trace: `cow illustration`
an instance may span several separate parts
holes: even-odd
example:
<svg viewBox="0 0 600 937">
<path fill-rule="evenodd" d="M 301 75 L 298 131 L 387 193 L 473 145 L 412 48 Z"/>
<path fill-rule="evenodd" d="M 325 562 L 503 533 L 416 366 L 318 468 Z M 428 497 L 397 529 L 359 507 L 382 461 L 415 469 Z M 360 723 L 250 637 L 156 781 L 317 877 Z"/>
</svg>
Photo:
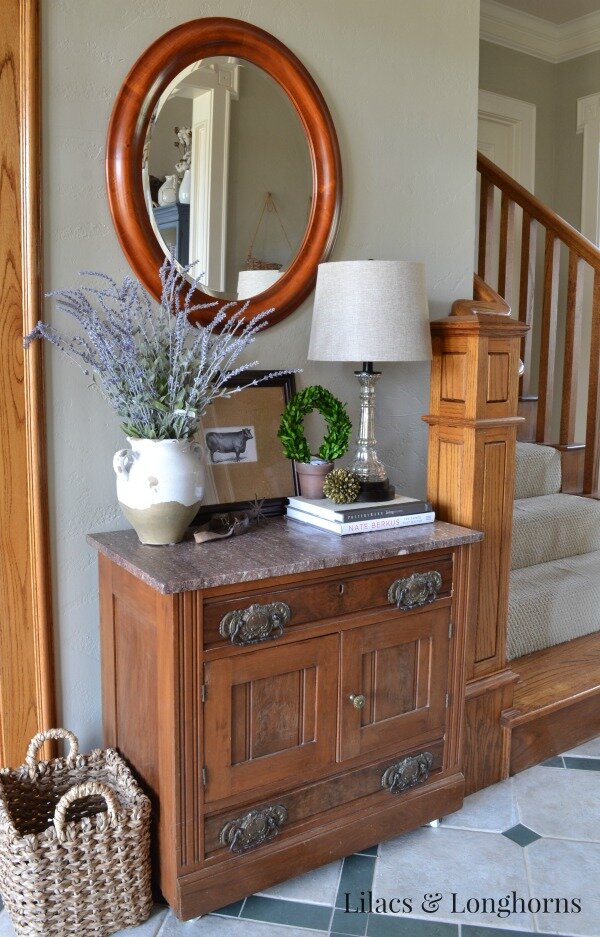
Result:
<svg viewBox="0 0 600 937">
<path fill-rule="evenodd" d="M 234 453 L 236 462 L 240 462 L 240 456 L 245 452 L 248 440 L 252 439 L 253 435 L 250 429 L 246 427 L 238 431 L 226 432 L 217 432 L 213 431 L 206 433 L 205 441 L 210 452 L 211 462 L 214 463 L 218 461 L 215 457 L 217 453 L 224 455 Z"/>
</svg>

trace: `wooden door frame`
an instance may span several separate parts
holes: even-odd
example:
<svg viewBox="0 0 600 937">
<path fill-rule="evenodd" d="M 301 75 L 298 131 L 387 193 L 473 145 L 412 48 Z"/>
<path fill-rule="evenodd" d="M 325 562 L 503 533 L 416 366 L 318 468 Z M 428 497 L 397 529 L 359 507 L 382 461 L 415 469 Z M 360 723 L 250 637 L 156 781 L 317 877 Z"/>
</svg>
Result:
<svg viewBox="0 0 600 937">
<path fill-rule="evenodd" d="M 596 245 L 600 247 L 600 91 L 577 99 L 577 133 L 582 136 L 581 205 L 580 232 Z M 587 266 L 584 273 L 584 297 L 582 303 L 582 348 L 589 347 L 591 342 L 594 277 L 593 271 Z M 585 438 L 588 406 L 588 395 L 587 380 L 580 380 L 578 391 L 576 427 L 576 439 Z"/>
<path fill-rule="evenodd" d="M 534 104 L 493 92 L 480 89 L 478 95 L 478 117 L 511 129 L 514 166 L 512 174 L 524 187 L 533 193 L 535 182 L 536 126 L 536 108 Z"/>
<path fill-rule="evenodd" d="M 581 222 L 580 229 L 583 234 L 596 245 L 600 246 L 600 91 L 577 99 L 577 133 L 583 136 L 582 190 L 581 209 Z"/>
<path fill-rule="evenodd" d="M 42 343 L 36 342 L 24 354 L 21 336 L 32 329 L 42 314 L 41 141 L 40 98 L 40 0 L 3 0 L 0 10 L 0 103 L 3 131 L 0 141 L 0 270 L 0 352 L 2 365 L 0 407 L 3 435 L 0 453 L 0 684 L 0 764 L 15 765 L 23 761 L 27 740 L 36 732 L 55 723 L 55 707 L 49 551 L 43 359 Z"/>
</svg>

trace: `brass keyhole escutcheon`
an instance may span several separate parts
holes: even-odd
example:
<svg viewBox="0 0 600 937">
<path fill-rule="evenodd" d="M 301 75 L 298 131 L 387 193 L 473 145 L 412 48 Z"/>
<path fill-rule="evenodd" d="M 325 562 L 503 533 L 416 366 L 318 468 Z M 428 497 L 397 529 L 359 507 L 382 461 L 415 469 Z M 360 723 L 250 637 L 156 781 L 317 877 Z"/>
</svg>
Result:
<svg viewBox="0 0 600 937">
<path fill-rule="evenodd" d="M 355 709 L 360 710 L 365 707 L 366 701 L 366 697 L 362 694 L 354 695 L 356 694 L 350 694 L 349 698 L 353 705 Z"/>
</svg>

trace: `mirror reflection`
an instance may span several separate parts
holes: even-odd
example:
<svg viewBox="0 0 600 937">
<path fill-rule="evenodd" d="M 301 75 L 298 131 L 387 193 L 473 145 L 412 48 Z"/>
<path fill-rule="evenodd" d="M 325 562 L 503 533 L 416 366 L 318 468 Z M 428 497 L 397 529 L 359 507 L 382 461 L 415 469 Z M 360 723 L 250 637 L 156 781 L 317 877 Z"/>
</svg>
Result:
<svg viewBox="0 0 600 937">
<path fill-rule="evenodd" d="M 198 261 L 193 274 L 200 275 L 205 292 L 227 299 L 243 299 L 259 294 L 273 284 L 288 268 L 303 241 L 309 219 L 313 185 L 310 153 L 303 126 L 291 101 L 270 75 L 245 60 L 229 57 L 215 57 L 202 60 L 183 70 L 162 94 L 147 132 L 142 173 L 146 203 L 154 231 L 165 253 L 172 249 L 181 265 Z"/>
</svg>

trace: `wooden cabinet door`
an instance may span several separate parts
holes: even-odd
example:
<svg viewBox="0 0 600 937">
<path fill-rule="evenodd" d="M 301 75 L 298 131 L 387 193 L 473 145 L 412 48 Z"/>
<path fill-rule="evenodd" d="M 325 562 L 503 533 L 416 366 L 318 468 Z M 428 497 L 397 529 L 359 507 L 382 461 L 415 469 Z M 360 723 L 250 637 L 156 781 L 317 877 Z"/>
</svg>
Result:
<svg viewBox="0 0 600 937">
<path fill-rule="evenodd" d="M 338 634 L 271 648 L 265 647 L 210 662 L 205 665 L 207 696 L 205 707 L 205 763 L 207 771 L 206 800 L 216 800 L 257 788 L 288 782 L 299 784 L 328 764 L 335 764 L 335 752 L 339 641 Z"/>
<path fill-rule="evenodd" d="M 436 610 L 429 609 L 344 632 L 342 638 L 339 756 L 340 761 L 373 751 L 401 750 L 403 741 L 436 730 L 442 734 L 445 723 L 448 666 L 449 608 L 445 606 Z M 362 696 L 364 700 L 363 708 L 356 708 L 355 703 L 362 703 Z"/>
</svg>

